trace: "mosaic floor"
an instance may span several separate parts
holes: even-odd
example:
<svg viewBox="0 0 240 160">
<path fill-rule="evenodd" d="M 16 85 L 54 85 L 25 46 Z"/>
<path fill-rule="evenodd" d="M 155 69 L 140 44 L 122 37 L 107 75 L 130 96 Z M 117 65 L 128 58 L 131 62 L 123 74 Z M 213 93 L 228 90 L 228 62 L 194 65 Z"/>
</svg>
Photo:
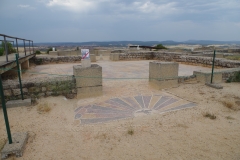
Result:
<svg viewBox="0 0 240 160">
<path fill-rule="evenodd" d="M 78 107 L 75 111 L 75 119 L 80 120 L 81 124 L 89 124 L 105 122 L 122 119 L 135 117 L 139 115 L 150 114 L 154 112 L 159 112 L 161 113 L 188 108 L 195 107 L 197 104 L 186 101 L 180 98 L 171 96 L 171 95 L 162 94 L 160 95 L 139 95 L 131 97 L 125 97 L 108 99 L 99 103 L 95 103 L 90 105 L 82 106 Z"/>
</svg>

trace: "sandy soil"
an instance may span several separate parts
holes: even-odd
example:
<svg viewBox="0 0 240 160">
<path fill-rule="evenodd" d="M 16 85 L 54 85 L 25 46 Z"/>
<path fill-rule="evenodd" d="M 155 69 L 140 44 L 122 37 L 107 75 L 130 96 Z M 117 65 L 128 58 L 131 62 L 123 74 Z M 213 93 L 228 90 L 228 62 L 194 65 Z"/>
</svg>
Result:
<svg viewBox="0 0 240 160">
<path fill-rule="evenodd" d="M 46 113 L 38 113 L 37 106 L 13 108 L 8 109 L 8 114 L 12 132 L 24 132 L 28 131 L 30 135 L 24 154 L 19 160 L 26 159 L 30 160 L 37 159 L 73 159 L 80 160 L 97 159 L 101 160 L 112 159 L 144 159 L 148 160 L 171 159 L 232 159 L 236 160 L 240 159 L 240 111 L 227 108 L 223 105 L 221 101 L 231 101 L 235 108 L 239 107 L 240 95 L 240 83 L 223 83 L 224 89 L 217 90 L 195 82 L 182 84 L 177 88 L 168 89 L 164 91 L 180 97 L 197 103 L 198 107 L 160 114 L 156 113 L 148 115 L 140 116 L 134 118 L 91 125 L 81 125 L 78 121 L 74 119 L 74 111 L 77 106 L 94 102 L 96 98 L 90 98 L 83 100 L 71 99 L 66 100 L 63 96 L 43 98 L 39 100 L 39 104 L 46 104 L 52 109 Z M 121 85 L 116 81 L 111 81 L 112 86 L 116 86 L 114 90 L 106 89 L 103 96 L 121 95 L 128 92 L 124 86 L 125 81 Z M 7 139 L 2 110 L 1 108 L 0 117 L 0 140 Z M 212 119 L 202 116 L 207 112 L 215 115 L 216 119 Z M 145 85 L 141 82 L 133 82 L 132 87 Z M 137 92 L 143 93 L 145 90 L 140 88 Z M 154 90 L 154 93 L 163 92 Z M 8 159 L 14 159 L 13 156 Z M 96 99 L 101 99 L 101 96 Z"/>
</svg>

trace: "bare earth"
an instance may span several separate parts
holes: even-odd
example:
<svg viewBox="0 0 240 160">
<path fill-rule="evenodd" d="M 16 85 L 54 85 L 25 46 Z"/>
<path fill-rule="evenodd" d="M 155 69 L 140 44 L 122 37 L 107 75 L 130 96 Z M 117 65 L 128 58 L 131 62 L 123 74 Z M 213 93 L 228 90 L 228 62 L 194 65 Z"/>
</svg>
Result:
<svg viewBox="0 0 240 160">
<path fill-rule="evenodd" d="M 144 159 L 148 160 L 171 159 L 227 159 L 240 160 L 240 111 L 238 111 L 240 98 L 240 83 L 222 83 L 224 88 L 220 90 L 213 89 L 199 83 L 193 82 L 182 84 L 179 87 L 160 91 L 153 88 L 148 84 L 148 80 L 144 79 L 142 80 L 111 80 L 103 81 L 103 96 L 80 100 L 74 99 L 70 100 L 62 96 L 56 97 L 51 97 L 39 99 L 39 104 L 31 107 L 26 107 L 12 108 L 8 109 L 8 114 L 12 132 L 29 132 L 30 136 L 23 155 L 19 160 L 26 159 L 60 159 L 93 160 L 97 159 L 101 160 L 112 159 Z M 75 118 L 74 112 L 79 106 L 98 103 L 108 98 L 139 95 L 144 94 L 167 94 L 174 97 L 178 97 L 188 102 L 195 102 L 197 106 L 176 111 L 168 112 L 156 112 L 148 114 L 141 114 L 132 118 L 123 119 L 104 123 L 83 124 Z M 1 108 L 0 117 L 0 145 L 7 137 Z M 37 105 L 46 103 L 51 109 L 49 112 L 45 113 L 38 112 Z M 227 108 L 221 101 L 227 101 L 231 102 L 235 110 Z M 215 115 L 216 119 L 212 119 L 202 116 L 207 112 Z M 13 156 L 8 159 L 13 159 Z"/>
</svg>

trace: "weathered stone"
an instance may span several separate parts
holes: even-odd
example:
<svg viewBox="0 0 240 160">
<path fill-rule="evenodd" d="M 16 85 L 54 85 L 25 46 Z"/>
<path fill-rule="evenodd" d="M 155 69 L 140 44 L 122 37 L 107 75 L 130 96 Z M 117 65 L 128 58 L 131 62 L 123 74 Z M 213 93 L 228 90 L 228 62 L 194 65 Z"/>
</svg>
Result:
<svg viewBox="0 0 240 160">
<path fill-rule="evenodd" d="M 73 66 L 73 69 L 74 75 L 76 79 L 76 84 L 77 88 L 88 87 L 98 86 L 102 86 L 102 67 L 96 64 L 91 65 L 91 67 L 85 68 L 84 69 L 81 65 L 77 65 Z"/>
<path fill-rule="evenodd" d="M 8 90 L 4 90 L 4 96 L 12 96 L 12 92 L 9 88 Z"/>
<path fill-rule="evenodd" d="M 46 96 L 51 96 L 53 93 L 54 92 L 46 92 Z"/>
<path fill-rule="evenodd" d="M 42 92 L 44 92 L 48 89 L 46 87 L 42 87 Z"/>
<path fill-rule="evenodd" d="M 35 92 L 33 93 L 40 92 L 40 89 L 36 87 L 30 87 L 28 91 L 29 91 L 30 93 Z"/>
<path fill-rule="evenodd" d="M 20 95 L 21 94 L 20 89 L 13 89 L 13 92 L 14 96 Z"/>
<path fill-rule="evenodd" d="M 26 88 L 22 88 L 23 93 L 28 93 L 28 89 Z"/>
<path fill-rule="evenodd" d="M 45 95 L 45 93 L 40 93 L 39 92 L 38 97 L 44 97 Z"/>
<path fill-rule="evenodd" d="M 8 158 L 8 155 L 15 154 L 17 158 L 18 157 L 22 157 L 23 153 L 28 137 L 28 133 L 27 132 L 25 133 L 13 133 L 12 136 L 12 142 L 13 142 L 12 144 L 6 143 L 4 147 L 1 152 L 1 159 L 5 159 Z"/>
</svg>

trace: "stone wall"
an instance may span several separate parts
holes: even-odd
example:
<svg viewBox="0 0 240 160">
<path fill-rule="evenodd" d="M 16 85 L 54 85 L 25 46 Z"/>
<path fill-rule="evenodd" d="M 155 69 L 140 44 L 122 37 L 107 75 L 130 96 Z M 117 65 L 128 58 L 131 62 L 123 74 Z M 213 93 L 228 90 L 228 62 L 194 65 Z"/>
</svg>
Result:
<svg viewBox="0 0 240 160">
<path fill-rule="evenodd" d="M 212 58 L 210 57 L 193 56 L 189 56 L 185 54 L 187 53 L 171 52 L 156 51 L 148 52 L 143 52 L 140 51 L 136 52 L 132 52 L 124 53 L 120 53 L 119 58 L 119 60 L 154 60 L 169 61 L 184 62 L 196 64 L 211 65 L 212 65 Z M 222 58 L 216 58 L 215 61 L 215 66 L 217 66 L 227 68 L 236 68 L 240 67 L 240 61 L 229 60 Z"/>
<path fill-rule="evenodd" d="M 39 79 L 28 81 L 23 80 L 22 83 L 23 92 L 24 98 L 33 98 L 31 99 L 37 98 L 51 96 L 65 95 L 68 98 L 74 98 L 74 95 L 77 93 L 76 88 L 76 81 L 74 77 L 72 76 L 68 76 L 66 77 L 57 77 L 40 80 Z M 21 99 L 21 94 L 19 84 L 20 83 L 16 80 L 6 80 L 8 81 L 3 81 L 3 85 L 5 98 L 6 100 L 10 100 Z"/>
<path fill-rule="evenodd" d="M 132 52 L 124 53 L 120 53 L 119 61 L 120 60 L 152 60 L 156 59 L 157 60 L 172 61 L 176 59 L 177 59 L 181 58 L 179 57 L 185 54 L 182 53 L 172 52 L 154 51 L 147 52 L 145 51 L 134 51 L 136 52 L 130 51 Z"/>
<path fill-rule="evenodd" d="M 203 57 L 187 56 L 180 56 L 179 59 L 176 59 L 177 62 L 186 62 L 198 64 L 211 65 L 212 65 L 212 58 L 208 57 Z M 216 58 L 215 61 L 215 66 L 218 66 L 228 68 L 236 68 L 240 67 L 240 61 L 229 60 L 222 58 Z"/>
<path fill-rule="evenodd" d="M 35 57 L 31 59 L 31 62 L 36 64 L 38 65 L 42 64 L 57 63 L 70 63 L 81 62 L 81 56 L 59 56 L 55 57 L 45 56 L 35 56 Z"/>
</svg>

